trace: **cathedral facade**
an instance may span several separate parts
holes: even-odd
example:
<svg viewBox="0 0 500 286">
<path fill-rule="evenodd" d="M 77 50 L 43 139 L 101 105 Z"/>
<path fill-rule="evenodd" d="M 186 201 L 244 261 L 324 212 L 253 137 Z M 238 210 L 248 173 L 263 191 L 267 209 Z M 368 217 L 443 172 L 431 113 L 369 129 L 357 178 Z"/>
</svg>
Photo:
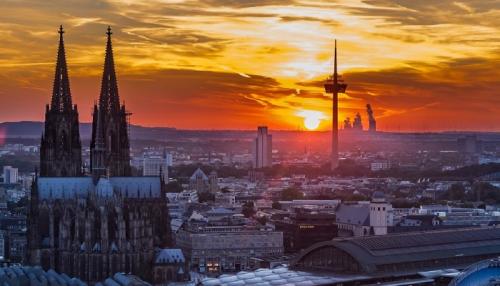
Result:
<svg viewBox="0 0 500 286">
<path fill-rule="evenodd" d="M 61 27 L 52 101 L 46 108 L 45 128 L 41 140 L 40 163 L 40 173 L 33 182 L 28 221 L 28 260 L 30 264 L 40 265 L 46 270 L 51 269 L 77 277 L 91 284 L 104 279 L 118 272 L 132 273 L 148 280 L 152 279 L 156 250 L 170 245 L 170 227 L 164 185 L 161 175 L 149 177 L 131 177 L 127 115 L 124 105 L 120 105 L 111 42 L 111 31 L 108 27 L 105 62 L 99 103 L 94 106 L 91 145 L 90 174 L 83 174 L 77 107 L 72 105 L 63 39 L 63 31 Z"/>
</svg>

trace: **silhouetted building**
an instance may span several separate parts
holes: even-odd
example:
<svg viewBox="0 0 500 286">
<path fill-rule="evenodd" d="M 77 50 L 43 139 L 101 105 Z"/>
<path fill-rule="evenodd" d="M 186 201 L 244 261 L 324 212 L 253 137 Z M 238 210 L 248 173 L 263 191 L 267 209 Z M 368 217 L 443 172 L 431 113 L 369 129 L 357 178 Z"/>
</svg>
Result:
<svg viewBox="0 0 500 286">
<path fill-rule="evenodd" d="M 63 37 L 64 32 L 61 25 L 59 32 L 59 44 L 53 90 L 51 104 L 46 104 L 45 117 L 45 125 L 41 140 L 40 155 L 41 162 L 40 167 L 40 176 L 45 177 L 80 176 L 82 172 L 81 147 L 77 106 L 72 103 Z"/>
<path fill-rule="evenodd" d="M 368 118 L 369 126 L 368 130 L 371 132 L 375 132 L 377 130 L 376 123 L 376 119 L 375 119 L 373 111 L 370 104 L 368 104 L 366 105 Z"/>
<path fill-rule="evenodd" d="M 344 121 L 344 130 L 348 130 L 352 129 L 352 126 L 351 121 L 349 117 L 347 117 Z"/>
<path fill-rule="evenodd" d="M 124 105 L 120 105 L 111 41 L 111 30 L 108 28 L 106 51 L 100 96 L 98 104 L 94 105 L 93 118 L 92 138 L 90 147 L 91 151 L 91 173 L 95 176 L 109 175 L 110 176 L 130 176 L 131 174 L 127 117 L 127 113 Z"/>
<path fill-rule="evenodd" d="M 28 213 L 28 262 L 33 265 L 41 265 L 45 270 L 52 269 L 77 277 L 92 284 L 118 272 L 133 273 L 151 281 L 156 256 L 155 249 L 159 247 L 167 247 L 170 243 L 170 233 L 166 194 L 162 177 L 130 177 L 129 153 L 127 127 L 125 108 L 119 106 L 116 78 L 113 65 L 111 46 L 111 31 L 108 27 L 108 38 L 102 88 L 99 106 L 94 108 L 94 121 L 92 133 L 92 177 L 80 176 L 79 148 L 66 148 L 67 141 L 66 130 L 56 129 L 58 136 L 49 137 L 55 149 L 41 154 L 40 163 L 45 176 L 36 177 L 32 185 L 30 206 Z M 75 114 L 69 108 L 70 99 L 68 91 L 57 95 L 56 106 L 61 106 L 57 102 L 61 102 L 63 108 L 55 111 L 56 119 L 64 121 L 69 114 Z M 56 71 L 56 86 L 69 90 L 65 73 Z M 64 127 L 66 123 L 53 120 L 50 116 L 46 125 L 59 124 Z M 61 29 L 59 54 L 63 54 Z M 61 85 L 58 81 L 59 72 L 66 83 Z M 62 154 L 61 157 L 51 157 L 46 154 Z M 58 67 L 65 60 L 59 55 Z M 46 135 L 42 142 L 49 139 Z"/>
<path fill-rule="evenodd" d="M 355 117 L 352 125 L 352 129 L 362 131 L 363 129 L 362 121 L 361 117 L 359 113 L 357 113 Z"/>
<path fill-rule="evenodd" d="M 259 168 L 268 167 L 272 166 L 272 135 L 268 135 L 268 128 L 265 126 L 259 126 L 257 132 L 257 137 L 254 142 L 253 151 L 253 168 Z"/>
</svg>

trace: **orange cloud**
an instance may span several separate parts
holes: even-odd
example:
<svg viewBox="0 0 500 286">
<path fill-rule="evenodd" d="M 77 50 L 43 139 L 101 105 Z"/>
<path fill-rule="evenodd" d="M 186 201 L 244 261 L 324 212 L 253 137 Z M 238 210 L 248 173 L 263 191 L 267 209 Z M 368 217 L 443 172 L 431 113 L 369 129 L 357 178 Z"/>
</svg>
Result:
<svg viewBox="0 0 500 286">
<path fill-rule="evenodd" d="M 349 0 L 343 1 L 299 0 L 246 1 L 228 0 L 159 0 L 147 1 L 89 0 L 68 2 L 63 0 L 37 1 L 20 0 L 0 2 L 0 39 L 0 121 L 43 120 L 44 105 L 49 102 L 57 42 L 57 26 L 62 23 L 66 28 L 65 40 L 72 92 L 80 111 L 81 121 L 89 121 L 92 102 L 98 97 L 104 50 L 106 24 L 114 27 L 114 49 L 121 97 L 133 113 L 132 122 L 136 124 L 196 129 L 253 129 L 258 123 L 281 129 L 296 129 L 302 122 L 297 110 L 311 110 L 330 115 L 331 98 L 323 93 L 322 81 L 332 70 L 332 46 L 334 37 L 339 39 L 339 68 L 349 86 L 347 94 L 341 96 L 340 109 L 342 117 L 364 111 L 365 103 L 371 103 L 379 120 L 378 126 L 386 130 L 499 130 L 499 90 L 497 64 L 500 59 L 499 44 L 500 11 L 498 1 L 469 0 L 465 1 L 445 0 L 441 1 Z M 328 118 L 319 128 L 328 129 Z"/>
</svg>

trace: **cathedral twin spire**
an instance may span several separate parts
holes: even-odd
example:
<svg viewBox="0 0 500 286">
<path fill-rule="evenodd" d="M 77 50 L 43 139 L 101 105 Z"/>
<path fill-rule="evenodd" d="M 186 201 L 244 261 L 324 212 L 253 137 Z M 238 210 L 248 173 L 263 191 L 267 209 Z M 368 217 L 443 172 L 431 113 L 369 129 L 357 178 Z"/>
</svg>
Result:
<svg viewBox="0 0 500 286">
<path fill-rule="evenodd" d="M 41 144 L 41 176 L 59 177 L 78 176 L 82 175 L 81 152 L 81 145 L 77 107 L 72 104 L 63 37 L 64 31 L 60 25 L 59 34 L 59 44 L 51 104 L 46 110 L 45 128 Z M 128 130 L 125 107 L 120 105 L 113 55 L 111 39 L 112 31 L 108 26 L 106 51 L 99 103 L 94 106 L 93 125 L 91 144 L 91 173 L 97 178 L 106 174 L 116 176 L 130 176 L 130 162 Z"/>
<path fill-rule="evenodd" d="M 99 102 L 99 108 L 105 110 L 109 112 L 113 111 L 117 112 L 120 108 L 120 105 L 118 93 L 118 89 L 114 64 L 112 45 L 111 38 L 112 33 L 110 27 L 108 27 L 107 32 L 107 41 L 105 58 L 103 74 L 101 86 L 101 92 Z"/>
<path fill-rule="evenodd" d="M 95 179 L 105 175 L 118 176 L 130 176 L 131 174 L 128 131 L 127 114 L 125 110 L 125 106 L 121 106 L 118 93 L 118 88 L 114 64 L 111 36 L 112 35 L 111 28 L 107 28 L 107 41 L 105 59 L 101 87 L 101 91 L 98 105 L 94 105 L 93 120 L 93 129 L 91 143 L 91 173 Z"/>
<path fill-rule="evenodd" d="M 65 111 L 71 110 L 72 106 L 72 102 L 69 84 L 68 74 L 66 61 L 64 43 L 63 37 L 64 31 L 61 24 L 59 31 L 59 44 L 56 67 L 55 74 L 51 107 L 52 110 Z"/>
</svg>

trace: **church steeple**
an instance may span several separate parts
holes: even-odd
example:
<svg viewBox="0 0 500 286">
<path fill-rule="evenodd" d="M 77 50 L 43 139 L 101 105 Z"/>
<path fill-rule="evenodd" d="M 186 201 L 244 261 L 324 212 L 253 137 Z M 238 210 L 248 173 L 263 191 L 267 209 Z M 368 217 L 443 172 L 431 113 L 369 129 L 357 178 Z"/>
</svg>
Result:
<svg viewBox="0 0 500 286">
<path fill-rule="evenodd" d="M 103 74 L 101 88 L 101 92 L 99 102 L 99 107 L 104 110 L 111 111 L 118 111 L 120 108 L 120 103 L 119 99 L 117 82 L 116 77 L 113 54 L 111 37 L 112 33 L 111 31 L 111 27 L 108 26 L 107 33 L 107 41 Z"/>
<path fill-rule="evenodd" d="M 68 71 L 66 61 L 63 36 L 64 32 L 62 24 L 59 29 L 59 44 L 51 104 L 46 106 L 45 123 L 44 133 L 41 140 L 40 159 L 40 176 L 44 177 L 47 176 L 56 177 L 63 176 L 80 176 L 82 172 L 81 167 L 81 144 L 79 132 L 79 124 L 77 107 L 72 105 L 69 83 Z"/>
<path fill-rule="evenodd" d="M 62 25 L 61 25 L 58 32 L 59 34 L 59 45 L 57 59 L 54 82 L 53 87 L 53 91 L 51 105 L 51 110 L 63 112 L 69 112 L 72 108 L 72 102 L 70 90 L 68 74 L 66 60 L 63 36 L 64 32 Z"/>
<path fill-rule="evenodd" d="M 124 106 L 120 105 L 120 101 L 118 93 L 118 88 L 115 70 L 111 37 L 112 34 L 110 26 L 107 30 L 107 40 L 101 90 L 98 104 L 94 107 L 93 122 L 93 128 L 91 144 L 91 170 L 95 178 L 103 175 L 104 171 L 112 176 L 130 176 L 131 172 L 127 117 L 127 113 Z"/>
</svg>

